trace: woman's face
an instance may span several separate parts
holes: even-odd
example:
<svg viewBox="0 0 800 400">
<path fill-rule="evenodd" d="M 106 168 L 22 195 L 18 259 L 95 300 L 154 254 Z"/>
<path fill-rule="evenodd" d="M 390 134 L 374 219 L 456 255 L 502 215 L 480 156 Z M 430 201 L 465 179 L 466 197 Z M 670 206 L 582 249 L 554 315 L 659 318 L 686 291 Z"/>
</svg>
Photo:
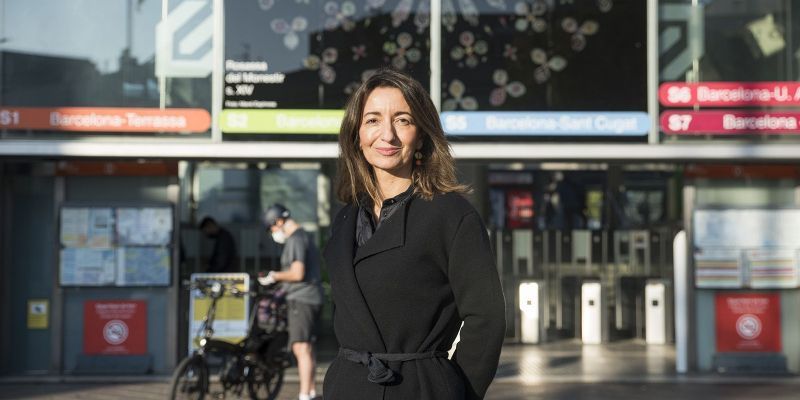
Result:
<svg viewBox="0 0 800 400">
<path fill-rule="evenodd" d="M 422 141 L 419 137 L 416 125 L 408 105 L 399 89 L 390 87 L 377 87 L 368 96 L 361 116 L 362 120 L 359 130 L 359 145 L 368 163 L 376 170 L 383 170 L 393 175 L 407 178 L 411 177 L 414 152 L 422 148 Z"/>
</svg>

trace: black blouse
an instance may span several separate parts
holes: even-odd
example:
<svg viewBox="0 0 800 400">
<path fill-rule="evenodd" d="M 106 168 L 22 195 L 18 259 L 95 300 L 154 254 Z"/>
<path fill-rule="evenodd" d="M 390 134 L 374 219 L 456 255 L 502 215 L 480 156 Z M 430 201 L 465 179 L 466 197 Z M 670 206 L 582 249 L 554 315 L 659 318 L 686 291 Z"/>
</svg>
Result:
<svg viewBox="0 0 800 400">
<path fill-rule="evenodd" d="M 361 246 L 369 240 L 380 226 L 382 222 L 386 220 L 410 198 L 414 191 L 414 186 L 410 185 L 408 189 L 402 193 L 396 196 L 383 201 L 379 219 L 376 223 L 372 211 L 372 202 L 367 195 L 361 203 L 362 205 L 359 209 L 356 225 L 356 248 Z"/>
</svg>

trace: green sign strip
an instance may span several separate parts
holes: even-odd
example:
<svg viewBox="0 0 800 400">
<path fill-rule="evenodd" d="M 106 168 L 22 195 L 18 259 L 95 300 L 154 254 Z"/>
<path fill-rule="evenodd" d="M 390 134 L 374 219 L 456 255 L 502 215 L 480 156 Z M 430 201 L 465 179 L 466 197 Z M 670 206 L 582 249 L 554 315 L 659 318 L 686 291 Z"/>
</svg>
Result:
<svg viewBox="0 0 800 400">
<path fill-rule="evenodd" d="M 221 130 L 225 133 L 270 134 L 282 133 L 287 134 L 338 134 L 344 114 L 344 110 L 317 110 L 295 109 L 277 110 L 271 109 L 267 110 L 255 109 L 226 109 L 221 111 L 220 122 Z"/>
</svg>

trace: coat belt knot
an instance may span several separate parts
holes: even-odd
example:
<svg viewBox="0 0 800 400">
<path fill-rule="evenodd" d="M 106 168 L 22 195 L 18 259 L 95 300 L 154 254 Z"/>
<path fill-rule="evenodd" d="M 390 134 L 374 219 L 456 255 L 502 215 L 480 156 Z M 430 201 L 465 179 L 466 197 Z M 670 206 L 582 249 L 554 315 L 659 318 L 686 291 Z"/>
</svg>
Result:
<svg viewBox="0 0 800 400">
<path fill-rule="evenodd" d="M 367 379 L 371 382 L 378 384 L 391 383 L 395 378 L 396 372 L 386 366 L 385 361 L 408 361 L 422 359 L 442 357 L 446 358 L 448 354 L 444 351 L 434 351 L 419 353 L 373 353 L 366 351 L 359 351 L 345 348 L 341 348 L 338 355 L 350 361 L 358 363 L 367 367 L 369 372 Z"/>
</svg>

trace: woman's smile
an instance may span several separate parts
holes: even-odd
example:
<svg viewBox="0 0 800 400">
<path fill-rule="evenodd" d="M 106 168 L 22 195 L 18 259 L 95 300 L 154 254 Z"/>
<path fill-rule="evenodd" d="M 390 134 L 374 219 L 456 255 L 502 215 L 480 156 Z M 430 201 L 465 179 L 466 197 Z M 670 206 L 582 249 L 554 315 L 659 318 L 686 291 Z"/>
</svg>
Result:
<svg viewBox="0 0 800 400">
<path fill-rule="evenodd" d="M 397 154 L 400 152 L 401 148 L 397 147 L 379 147 L 375 149 L 381 154 L 385 156 L 392 156 Z"/>
</svg>

